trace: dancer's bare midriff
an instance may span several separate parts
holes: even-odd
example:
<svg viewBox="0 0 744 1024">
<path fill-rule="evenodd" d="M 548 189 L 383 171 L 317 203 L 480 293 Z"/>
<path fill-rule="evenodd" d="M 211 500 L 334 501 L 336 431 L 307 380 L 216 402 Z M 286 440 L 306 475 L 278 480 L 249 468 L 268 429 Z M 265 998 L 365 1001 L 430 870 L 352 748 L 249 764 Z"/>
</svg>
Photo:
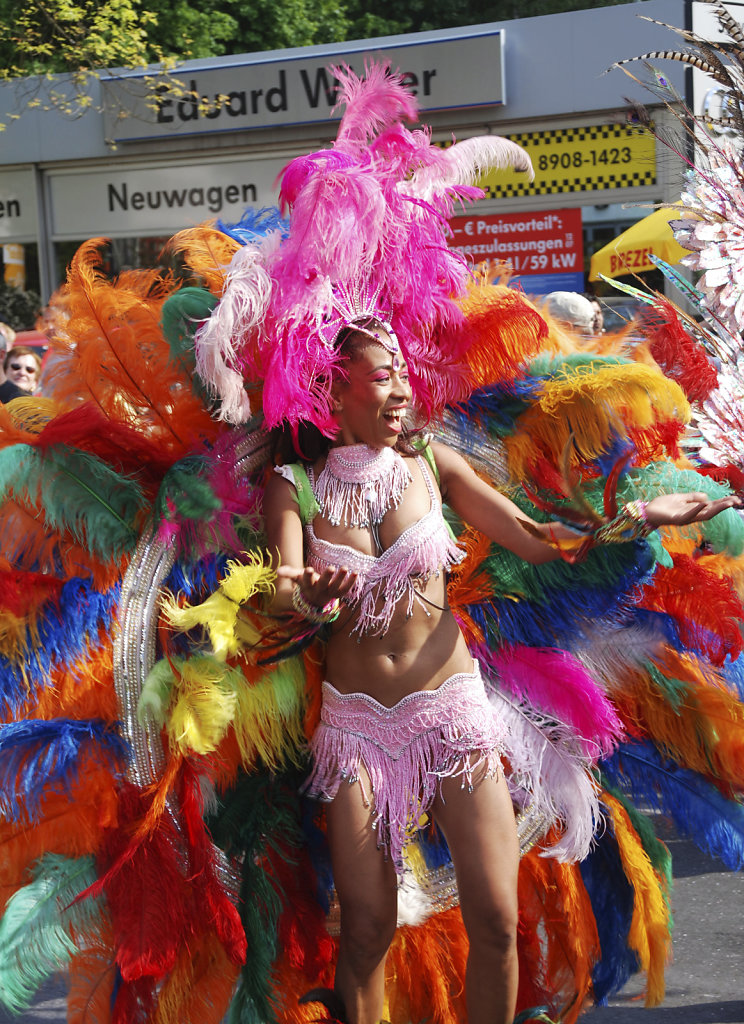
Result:
<svg viewBox="0 0 744 1024">
<path fill-rule="evenodd" d="M 364 692 L 388 707 L 416 690 L 434 689 L 455 673 L 472 671 L 473 661 L 452 612 L 446 605 L 445 583 L 441 575 L 437 578 L 432 578 L 419 588 L 425 606 L 416 602 L 409 618 L 404 602 L 397 608 L 390 627 L 384 636 L 359 636 L 352 632 L 355 620 L 353 610 L 349 609 L 342 613 L 327 647 L 325 676 L 340 693 Z"/>
</svg>

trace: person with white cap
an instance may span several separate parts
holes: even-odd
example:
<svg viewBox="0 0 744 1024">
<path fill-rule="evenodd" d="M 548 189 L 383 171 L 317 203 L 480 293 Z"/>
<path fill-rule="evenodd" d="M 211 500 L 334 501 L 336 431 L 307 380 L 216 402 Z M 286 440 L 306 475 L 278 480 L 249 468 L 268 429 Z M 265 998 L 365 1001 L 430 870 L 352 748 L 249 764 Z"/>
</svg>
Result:
<svg viewBox="0 0 744 1024">
<path fill-rule="evenodd" d="M 568 329 L 583 334 L 592 335 L 594 331 L 595 310 L 591 302 L 583 294 L 567 291 L 554 291 L 545 296 L 544 308 L 552 318 Z"/>
</svg>

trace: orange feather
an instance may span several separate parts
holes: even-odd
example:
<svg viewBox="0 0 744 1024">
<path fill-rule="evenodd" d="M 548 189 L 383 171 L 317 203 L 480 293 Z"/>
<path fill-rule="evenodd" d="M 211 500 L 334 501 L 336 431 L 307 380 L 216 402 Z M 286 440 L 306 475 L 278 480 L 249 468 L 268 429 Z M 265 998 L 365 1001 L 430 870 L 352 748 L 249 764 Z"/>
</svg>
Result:
<svg viewBox="0 0 744 1024">
<path fill-rule="evenodd" d="M 334 955 L 325 972 L 318 977 L 308 978 L 304 971 L 290 963 L 289 958 L 283 954 L 274 965 L 272 973 L 273 991 L 273 1001 L 276 1007 L 277 1019 L 283 1024 L 319 1024 L 318 1003 L 308 1003 L 301 1005 L 298 1002 L 299 997 L 311 989 L 319 986 L 332 988 L 335 967 L 336 955 Z"/>
<path fill-rule="evenodd" d="M 464 996 L 465 967 L 468 953 L 468 942 L 459 908 L 453 908 L 428 918 L 421 926 L 399 928 L 387 960 L 387 991 L 390 999 L 389 1018 L 392 1024 L 406 1024 L 410 1021 L 430 1020 L 435 1024 L 455 1024 L 466 1019 Z"/>
<path fill-rule="evenodd" d="M 677 699 L 672 701 L 657 681 L 642 671 L 626 676 L 620 691 L 613 695 L 619 713 L 635 735 L 653 736 L 655 742 L 670 757 L 687 768 L 708 777 L 713 775 L 719 783 L 739 792 L 744 786 L 744 707 L 737 694 L 730 691 L 720 675 L 694 657 L 668 649 L 653 662 L 664 677 L 670 680 Z"/>
<path fill-rule="evenodd" d="M 178 283 L 159 268 L 110 280 L 104 270 L 100 239 L 93 239 L 81 246 L 70 264 L 67 284 L 51 303 L 55 311 L 50 330 L 53 370 L 49 375 L 48 391 L 64 410 L 91 400 L 110 420 L 131 424 L 177 458 L 193 447 L 195 441 L 216 436 L 218 428 L 192 389 L 190 376 L 173 360 L 160 326 L 162 303 L 177 290 Z"/>
<path fill-rule="evenodd" d="M 448 602 L 464 631 L 468 644 L 481 642 L 483 638 L 482 630 L 476 626 L 466 610 L 466 606 L 480 603 L 487 599 L 491 591 L 491 585 L 487 574 L 483 572 L 482 566 L 490 550 L 491 542 L 488 538 L 471 527 L 467 527 L 465 531 L 458 539 L 459 546 L 465 550 L 465 557 L 461 563 L 453 568 L 447 587 Z"/>
<path fill-rule="evenodd" d="M 578 865 L 560 863 L 550 858 L 541 858 L 535 849 L 521 859 L 518 885 L 521 926 L 545 935 L 540 962 L 530 964 L 529 968 L 539 979 L 545 990 L 552 995 L 553 1011 L 560 1009 L 560 1019 L 567 1024 L 573 1024 L 591 988 L 591 968 L 599 954 L 599 940 L 590 900 L 583 883 Z"/>
<path fill-rule="evenodd" d="M 36 516 L 33 507 L 25 508 L 16 502 L 8 501 L 0 508 L 0 533 L 4 540 L 5 554 L 14 566 L 67 577 L 90 577 L 97 589 L 103 591 L 109 589 L 119 581 L 127 563 L 124 557 L 105 562 L 97 558 L 69 535 L 50 532 L 44 520 Z"/>
<path fill-rule="evenodd" d="M 67 1024 L 109 1024 L 111 1017 L 111 1006 L 116 974 L 112 932 L 109 921 L 103 919 L 99 926 L 96 946 L 87 948 L 71 958 L 68 971 Z"/>
<path fill-rule="evenodd" d="M 210 930 L 205 932 L 187 946 L 181 947 L 177 961 L 160 988 L 157 1008 L 151 1019 L 151 1024 L 220 1024 L 227 1012 L 240 971 L 240 967 L 231 963 L 218 937 Z"/>
<path fill-rule="evenodd" d="M 471 390 L 504 378 L 515 376 L 521 364 L 538 352 L 547 334 L 547 326 L 536 310 L 520 292 L 502 286 L 479 283 L 471 288 L 463 305 L 467 325 L 465 330 L 469 344 L 466 358 L 469 367 Z"/>
<path fill-rule="evenodd" d="M 101 718 L 110 722 L 115 721 L 120 714 L 113 682 L 113 652 L 110 638 L 99 637 L 102 646 L 91 646 L 75 664 L 52 670 L 49 685 L 38 691 L 34 700 L 27 703 L 23 716 L 50 720 L 56 717 L 89 718 Z"/>
<path fill-rule="evenodd" d="M 233 256 L 240 247 L 239 243 L 229 236 L 218 230 L 209 222 L 177 233 L 168 242 L 168 252 L 178 258 L 183 264 L 182 272 L 187 284 L 200 286 L 206 288 L 215 296 L 220 296 L 223 292 L 227 270 Z"/>
<path fill-rule="evenodd" d="M 0 822 L 0 890 L 7 897 L 8 891 L 28 882 L 27 870 L 43 853 L 52 852 L 74 857 L 97 852 L 103 830 L 113 826 L 117 819 L 117 797 L 113 778 L 104 769 L 91 766 L 87 774 L 71 787 L 71 794 L 51 794 L 43 804 L 43 819 L 37 824 Z"/>
</svg>

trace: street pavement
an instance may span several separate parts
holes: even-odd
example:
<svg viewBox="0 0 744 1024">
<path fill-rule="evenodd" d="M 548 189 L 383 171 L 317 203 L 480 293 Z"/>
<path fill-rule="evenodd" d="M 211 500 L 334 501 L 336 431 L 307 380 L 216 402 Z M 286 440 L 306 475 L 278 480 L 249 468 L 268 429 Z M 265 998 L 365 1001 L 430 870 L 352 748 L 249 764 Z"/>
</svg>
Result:
<svg viewBox="0 0 744 1024">
<path fill-rule="evenodd" d="M 580 1017 L 587 1024 L 744 1024 L 744 873 L 734 874 L 721 869 L 720 863 L 702 854 L 690 843 L 669 835 L 663 836 L 671 848 L 675 871 L 673 902 L 675 924 L 672 962 L 667 970 L 667 996 L 662 1006 L 646 1010 L 640 993 L 642 986 L 633 980 L 607 1007 L 595 1007 Z M 45 987 L 31 1009 L 16 1018 L 0 1009 L 0 1024 L 65 1024 L 64 982 L 58 981 Z"/>
</svg>

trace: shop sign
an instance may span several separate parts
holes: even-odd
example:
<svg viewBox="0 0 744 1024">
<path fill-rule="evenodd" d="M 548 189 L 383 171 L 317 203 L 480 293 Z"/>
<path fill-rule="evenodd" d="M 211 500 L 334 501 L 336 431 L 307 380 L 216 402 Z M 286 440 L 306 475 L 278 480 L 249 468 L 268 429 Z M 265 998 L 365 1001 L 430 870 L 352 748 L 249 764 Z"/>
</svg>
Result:
<svg viewBox="0 0 744 1024">
<path fill-rule="evenodd" d="M 37 236 L 37 209 L 36 186 L 33 172 L 29 170 L 8 171 L 0 171 L 0 238 L 4 241 L 35 241 Z"/>
<path fill-rule="evenodd" d="M 275 205 L 277 198 L 275 179 L 289 159 L 275 156 L 195 165 L 174 165 L 127 168 L 113 163 L 110 168 L 49 174 L 53 236 L 56 240 L 85 238 L 94 235 L 109 235 L 117 237 L 150 236 L 170 233 L 215 218 L 228 222 L 238 221 L 248 206 Z"/>
<path fill-rule="evenodd" d="M 361 75 L 368 60 L 387 60 L 393 69 L 401 71 L 404 83 L 424 111 L 500 105 L 505 102 L 503 54 L 504 30 L 496 30 L 426 42 L 390 44 L 374 50 L 358 47 L 313 57 L 301 56 L 279 60 L 261 59 L 242 64 L 178 69 L 158 82 L 153 76 L 127 74 L 102 80 L 105 138 L 117 141 L 231 131 L 329 121 L 336 103 L 338 83 L 328 66 L 348 64 Z"/>
<path fill-rule="evenodd" d="M 608 124 L 523 133 L 507 136 L 527 151 L 533 163 L 535 178 L 531 183 L 523 173 L 502 170 L 490 172 L 478 182 L 491 198 L 544 195 L 643 187 L 656 185 L 655 140 L 649 132 L 624 124 Z"/>
<path fill-rule="evenodd" d="M 491 260 L 507 264 L 513 273 L 512 283 L 520 286 L 529 294 L 543 294 L 555 290 L 583 291 L 584 281 L 582 222 L 581 209 L 559 209 L 532 213 L 509 213 L 472 217 L 456 217 L 449 222 L 454 236 L 452 246 L 475 263 Z"/>
</svg>

